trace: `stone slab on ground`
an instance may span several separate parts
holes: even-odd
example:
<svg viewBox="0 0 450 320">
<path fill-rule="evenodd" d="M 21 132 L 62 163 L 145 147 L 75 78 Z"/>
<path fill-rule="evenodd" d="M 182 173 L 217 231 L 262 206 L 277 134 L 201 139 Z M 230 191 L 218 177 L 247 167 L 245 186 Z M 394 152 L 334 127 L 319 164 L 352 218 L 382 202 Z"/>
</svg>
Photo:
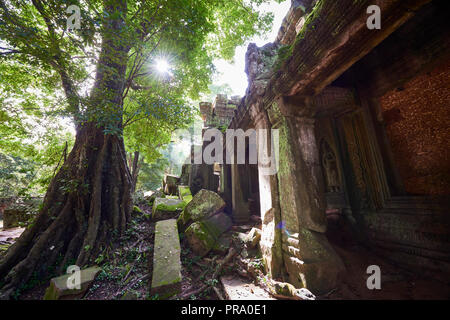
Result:
<svg viewBox="0 0 450 320">
<path fill-rule="evenodd" d="M 69 300 L 81 298 L 89 288 L 99 272 L 102 270 L 98 267 L 89 267 L 91 268 L 84 269 L 80 271 L 80 289 L 72 289 L 68 288 L 67 283 L 70 276 L 76 276 L 73 274 L 68 274 L 58 277 L 50 279 L 50 285 L 47 289 L 44 296 L 43 300 Z"/>
<path fill-rule="evenodd" d="M 0 230 L 0 242 L 14 242 L 10 240 L 13 240 L 20 237 L 20 236 L 25 230 L 25 228 L 17 227 L 15 228 L 13 228 L 5 230 Z"/>
<path fill-rule="evenodd" d="M 155 236 L 153 262 L 153 273 L 150 294 L 155 295 L 157 294 L 160 299 L 164 299 L 181 292 L 181 262 L 180 255 L 181 249 L 176 220 L 174 219 L 168 219 L 156 223 L 155 230 Z"/>
<path fill-rule="evenodd" d="M 238 277 L 232 276 L 222 276 L 220 280 L 224 288 L 225 293 L 228 300 L 277 300 L 270 295 L 270 294 L 260 287 L 257 286 L 248 280 L 244 280 Z"/>
<path fill-rule="evenodd" d="M 163 220 L 168 219 L 177 218 L 179 214 L 184 208 L 186 204 L 181 200 L 177 199 L 163 198 L 156 198 L 153 205 L 152 210 L 152 218 L 155 220 Z"/>
</svg>

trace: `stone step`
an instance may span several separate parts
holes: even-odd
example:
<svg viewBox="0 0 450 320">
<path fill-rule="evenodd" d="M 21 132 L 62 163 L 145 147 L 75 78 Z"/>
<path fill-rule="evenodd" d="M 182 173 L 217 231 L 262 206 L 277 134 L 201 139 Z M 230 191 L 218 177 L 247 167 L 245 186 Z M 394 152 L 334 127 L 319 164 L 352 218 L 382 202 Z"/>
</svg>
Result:
<svg viewBox="0 0 450 320">
<path fill-rule="evenodd" d="M 155 228 L 154 252 L 153 259 L 153 273 L 150 294 L 155 295 L 157 294 L 159 299 L 164 299 L 181 292 L 181 264 L 180 253 L 181 251 L 176 219 L 169 219 L 157 222 Z"/>
<path fill-rule="evenodd" d="M 79 281 L 80 279 L 80 284 L 79 289 L 75 288 L 72 289 L 68 287 L 68 279 L 70 285 L 75 282 L 70 281 L 69 277 L 73 277 L 70 279 L 77 279 L 77 276 L 74 274 L 68 274 L 58 277 L 52 278 L 50 281 L 50 285 L 47 289 L 44 296 L 43 300 L 68 300 L 77 299 L 81 298 L 84 294 L 89 288 L 97 275 L 102 269 L 98 267 L 91 267 L 86 269 L 80 270 Z"/>
</svg>

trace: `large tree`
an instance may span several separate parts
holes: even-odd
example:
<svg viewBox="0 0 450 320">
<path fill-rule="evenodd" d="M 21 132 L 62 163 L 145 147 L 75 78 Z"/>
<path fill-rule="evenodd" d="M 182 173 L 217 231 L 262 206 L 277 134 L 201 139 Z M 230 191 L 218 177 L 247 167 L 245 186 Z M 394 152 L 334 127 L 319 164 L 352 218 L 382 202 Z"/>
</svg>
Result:
<svg viewBox="0 0 450 320">
<path fill-rule="evenodd" d="M 74 122 L 76 130 L 75 142 L 64 163 L 50 183 L 40 212 L 32 226 L 25 231 L 0 262 L 1 295 L 6 298 L 33 274 L 44 275 L 50 267 L 57 266 L 60 273 L 67 264 L 87 265 L 93 260 L 112 234 L 122 234 L 130 217 L 132 180 L 127 162 L 123 136 L 124 126 L 143 121 L 149 126 L 156 125 L 167 115 L 182 117 L 190 112 L 185 108 L 183 97 L 193 97 L 206 88 L 213 70 L 212 59 L 219 57 L 231 59 L 235 48 L 256 33 L 264 32 L 270 26 L 272 15 L 259 13 L 257 7 L 266 0 L 245 1 L 239 0 L 114 0 L 47 1 L 0 0 L 0 61 L 27 67 L 38 75 L 49 79 L 48 84 L 63 93 L 65 98 L 61 105 Z M 70 4 L 81 9 L 81 29 L 67 30 L 67 18 L 72 14 L 65 11 Z M 152 64 L 157 58 L 168 60 L 174 67 L 163 76 L 157 76 Z"/>
</svg>

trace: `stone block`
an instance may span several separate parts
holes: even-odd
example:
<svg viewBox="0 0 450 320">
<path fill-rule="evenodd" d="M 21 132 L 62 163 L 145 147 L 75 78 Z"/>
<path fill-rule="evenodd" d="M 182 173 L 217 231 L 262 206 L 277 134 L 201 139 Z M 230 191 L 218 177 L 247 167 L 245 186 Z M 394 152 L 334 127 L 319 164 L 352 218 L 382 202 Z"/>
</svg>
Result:
<svg viewBox="0 0 450 320">
<path fill-rule="evenodd" d="M 247 236 L 247 244 L 250 248 L 254 248 L 257 247 L 260 241 L 261 237 L 261 230 L 253 227 Z"/>
<path fill-rule="evenodd" d="M 229 300 L 277 300 L 274 298 L 262 288 L 250 282 L 234 276 L 224 276 L 220 278 L 220 279 L 225 291 L 226 297 Z"/>
<path fill-rule="evenodd" d="M 178 221 L 178 225 L 181 229 L 189 224 L 189 223 L 198 221 L 202 219 L 213 215 L 223 210 L 226 205 L 224 201 L 219 195 L 214 192 L 207 190 L 203 189 L 198 192 L 186 206 Z"/>
<path fill-rule="evenodd" d="M 164 299 L 181 292 L 181 276 L 180 243 L 176 221 L 175 219 L 170 219 L 157 222 L 155 228 L 155 236 L 153 262 L 153 273 L 150 294 L 155 295 L 157 294 L 160 299 Z"/>
<path fill-rule="evenodd" d="M 183 210 L 186 205 L 184 201 L 178 199 L 156 198 L 153 205 L 152 210 L 152 220 L 163 220 L 168 219 L 177 218 L 179 214 Z"/>
<path fill-rule="evenodd" d="M 68 288 L 67 284 L 70 276 L 75 276 L 72 274 L 68 274 L 58 277 L 50 279 L 50 285 L 47 289 L 44 296 L 43 300 L 69 300 L 78 299 L 82 297 L 89 288 L 99 272 L 102 270 L 98 267 L 91 267 L 80 271 L 80 289 L 75 288 L 73 289 Z"/>
<path fill-rule="evenodd" d="M 191 201 L 193 197 L 191 193 L 190 189 L 188 186 L 180 185 L 178 187 L 178 192 L 179 198 L 185 202 L 187 204 Z"/>
<path fill-rule="evenodd" d="M 164 193 L 168 195 L 176 195 L 177 193 L 177 185 L 178 185 L 180 181 L 180 177 L 172 175 L 165 175 L 163 184 L 164 186 Z"/>
<path fill-rule="evenodd" d="M 153 205 L 154 202 L 156 198 L 164 198 L 167 196 L 160 190 L 158 190 L 154 192 L 153 191 L 151 195 L 147 196 L 145 196 L 145 200 L 148 201 L 149 205 Z"/>
<path fill-rule="evenodd" d="M 218 214 L 203 220 L 193 223 L 186 229 L 185 234 L 189 244 L 195 254 L 202 256 L 206 255 L 210 250 L 214 249 L 220 251 L 225 243 L 219 242 L 220 236 L 230 228 L 232 224 L 231 219 L 224 213 L 220 213 Z"/>
<path fill-rule="evenodd" d="M 3 216 L 3 229 L 8 229 L 18 227 L 24 227 L 28 225 L 34 218 L 38 213 L 40 204 L 43 199 L 31 199 L 26 201 L 18 200 L 18 202 L 11 204 L 6 208 L 4 209 Z"/>
</svg>

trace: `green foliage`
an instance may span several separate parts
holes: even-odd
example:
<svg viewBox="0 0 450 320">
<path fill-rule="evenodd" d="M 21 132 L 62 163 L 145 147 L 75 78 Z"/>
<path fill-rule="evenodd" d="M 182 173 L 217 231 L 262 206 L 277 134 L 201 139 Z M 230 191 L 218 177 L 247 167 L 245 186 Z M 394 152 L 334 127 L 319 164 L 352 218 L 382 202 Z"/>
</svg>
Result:
<svg viewBox="0 0 450 320">
<path fill-rule="evenodd" d="M 199 112 L 191 101 L 199 98 L 201 92 L 207 92 L 214 70 L 212 61 L 217 58 L 232 59 L 235 48 L 253 36 L 270 30 L 273 14 L 259 12 L 258 7 L 269 0 L 235 1 L 211 0 L 88 1 L 70 0 L 25 1 L 24 0 L 0 1 L 0 152 L 9 157 L 2 166 L 1 186 L 7 180 L 8 188 L 4 192 L 20 193 L 28 184 L 42 190 L 48 183 L 68 141 L 67 153 L 73 144 L 73 136 L 61 124 L 81 126 L 87 122 L 93 122 L 107 134 L 123 135 L 129 152 L 140 151 L 147 164 L 144 175 L 148 175 L 151 167 L 161 168 L 163 161 L 156 161 L 162 154 L 162 148 L 170 143 L 173 129 L 188 127 Z M 71 3 L 81 8 L 81 29 L 66 31 L 67 17 L 66 9 Z M 166 59 L 171 67 L 167 73 L 159 73 L 154 66 L 157 59 Z M 111 26 L 121 26 L 112 31 Z M 147 183 L 154 185 L 154 178 Z M 125 75 L 119 73 L 126 68 Z"/>
<path fill-rule="evenodd" d="M 141 167 L 140 174 L 138 179 L 137 188 L 139 190 L 155 190 L 161 186 L 163 177 L 164 177 L 164 173 L 166 169 L 169 165 L 169 161 L 165 158 L 158 158 L 154 163 L 150 164 L 144 162 Z"/>
</svg>

